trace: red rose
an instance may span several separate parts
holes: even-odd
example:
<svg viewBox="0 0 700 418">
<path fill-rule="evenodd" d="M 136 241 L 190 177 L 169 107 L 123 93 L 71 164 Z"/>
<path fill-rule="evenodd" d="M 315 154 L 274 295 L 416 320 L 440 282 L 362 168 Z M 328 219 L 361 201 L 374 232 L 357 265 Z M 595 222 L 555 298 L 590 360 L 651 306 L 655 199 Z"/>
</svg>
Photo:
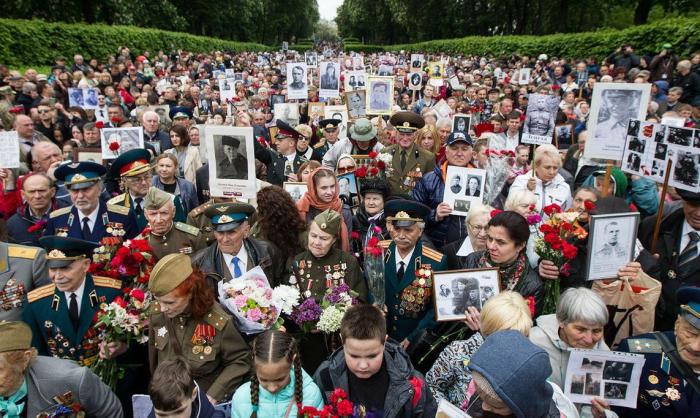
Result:
<svg viewBox="0 0 700 418">
<path fill-rule="evenodd" d="M 354 172 L 356 177 L 361 178 L 362 178 L 366 177 L 367 173 L 367 167 L 365 166 L 361 166 Z"/>
<path fill-rule="evenodd" d="M 584 204 L 585 210 L 588 212 L 592 211 L 596 209 L 596 204 L 591 201 L 588 200 L 584 202 Z"/>
<path fill-rule="evenodd" d="M 543 210 L 547 215 L 551 217 L 554 213 L 560 213 L 562 208 L 558 205 L 554 203 L 544 207 Z"/>
<path fill-rule="evenodd" d="M 578 250 L 578 248 L 577 247 L 566 242 L 564 242 L 563 245 L 563 249 L 562 251 L 564 256 L 567 260 L 571 260 L 575 258 L 577 254 Z"/>
<path fill-rule="evenodd" d="M 95 126 L 97 129 L 101 129 L 104 128 L 104 122 L 102 121 L 97 121 L 95 124 Z"/>
<path fill-rule="evenodd" d="M 490 212 L 491 219 L 492 218 L 494 217 L 503 211 L 499 209 L 495 209 Z"/>
<path fill-rule="evenodd" d="M 133 289 L 130 294 L 130 296 L 134 298 L 140 302 L 143 302 L 145 299 L 145 294 L 142 290 L 137 288 L 138 289 Z"/>
<path fill-rule="evenodd" d="M 371 151 L 368 153 L 368 157 L 372 159 L 375 159 L 377 156 L 379 154 L 375 151 Z"/>
<path fill-rule="evenodd" d="M 115 152 L 119 150 L 120 146 L 121 145 L 117 142 L 116 141 L 109 143 L 109 150 Z"/>
<path fill-rule="evenodd" d="M 377 161 L 376 166 L 380 169 L 384 169 L 386 166 L 386 164 L 382 161 Z"/>
<path fill-rule="evenodd" d="M 549 224 L 545 223 L 541 225 L 539 229 L 543 234 L 548 234 L 554 232 L 554 230 L 552 226 Z"/>
<path fill-rule="evenodd" d="M 111 122 L 114 124 L 118 124 L 117 123 L 121 122 L 121 118 L 117 116 L 111 118 Z"/>
<path fill-rule="evenodd" d="M 378 174 L 379 170 L 375 167 L 371 167 L 369 171 L 370 175 L 372 176 L 376 176 Z"/>
<path fill-rule="evenodd" d="M 112 303 L 114 303 L 118 305 L 123 308 L 126 308 L 127 304 L 121 296 L 117 296 L 113 301 Z"/>
</svg>

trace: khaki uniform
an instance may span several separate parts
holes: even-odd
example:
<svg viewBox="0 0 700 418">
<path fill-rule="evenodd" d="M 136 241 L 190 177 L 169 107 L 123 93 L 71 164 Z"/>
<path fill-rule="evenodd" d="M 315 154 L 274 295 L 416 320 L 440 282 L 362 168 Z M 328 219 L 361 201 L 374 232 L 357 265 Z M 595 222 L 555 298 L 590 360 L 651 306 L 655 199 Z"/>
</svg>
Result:
<svg viewBox="0 0 700 418">
<path fill-rule="evenodd" d="M 25 295 L 34 289 L 50 283 L 46 262 L 46 252 L 41 248 L 10 244 L 0 241 L 0 321 L 14 321 L 21 320 L 22 312 L 26 304 Z"/>
<path fill-rule="evenodd" d="M 417 182 L 426 174 L 433 171 L 435 166 L 434 154 L 421 148 L 414 144 L 406 152 L 406 164 L 403 170 L 401 168 L 401 149 L 398 144 L 383 148 L 381 152 L 393 155 L 392 164 L 392 174 L 387 178 L 392 194 L 409 194 Z"/>
<path fill-rule="evenodd" d="M 197 227 L 200 232 L 200 238 L 204 243 L 207 246 L 216 241 L 213 232 L 213 228 L 211 223 L 211 219 L 204 215 L 205 210 L 215 204 L 211 202 L 207 202 L 190 211 L 187 217 L 187 224 Z"/>
<path fill-rule="evenodd" d="M 201 320 L 195 320 L 186 314 L 170 319 L 160 312 L 158 303 L 154 303 L 150 318 L 149 341 L 149 358 L 152 373 L 161 362 L 179 354 L 186 358 L 192 370 L 192 376 L 206 393 L 219 402 L 229 399 L 251 370 L 250 349 L 237 329 L 232 317 L 228 315 L 218 303 L 214 304 L 207 315 Z"/>
<path fill-rule="evenodd" d="M 290 279 L 290 284 L 297 286 L 301 292 L 303 298 L 314 297 L 320 302 L 328 288 L 345 283 L 354 291 L 358 293 L 358 298 L 363 302 L 367 302 L 368 289 L 357 261 L 351 254 L 333 247 L 324 257 L 316 258 L 308 250 L 296 256 L 292 265 L 293 275 Z"/>
<path fill-rule="evenodd" d="M 206 246 L 200 234 L 199 229 L 193 226 L 179 222 L 174 222 L 172 228 L 165 234 L 161 236 L 155 234 L 151 232 L 140 238 L 147 238 L 150 245 L 157 260 L 161 259 L 166 255 L 178 252 L 189 255 L 193 254 Z"/>
</svg>

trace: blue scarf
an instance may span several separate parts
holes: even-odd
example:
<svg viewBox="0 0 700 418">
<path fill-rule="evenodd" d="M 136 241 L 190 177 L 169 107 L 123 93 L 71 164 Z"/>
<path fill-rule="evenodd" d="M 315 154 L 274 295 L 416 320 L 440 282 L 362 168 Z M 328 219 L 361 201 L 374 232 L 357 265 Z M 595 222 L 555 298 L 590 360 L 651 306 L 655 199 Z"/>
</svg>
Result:
<svg viewBox="0 0 700 418">
<path fill-rule="evenodd" d="M 24 409 L 26 401 L 22 401 L 18 406 L 17 402 L 23 399 L 27 394 L 27 384 L 25 379 L 22 384 L 18 391 L 11 396 L 7 399 L 0 397 L 0 412 L 4 413 L 6 418 L 19 418 Z"/>
</svg>

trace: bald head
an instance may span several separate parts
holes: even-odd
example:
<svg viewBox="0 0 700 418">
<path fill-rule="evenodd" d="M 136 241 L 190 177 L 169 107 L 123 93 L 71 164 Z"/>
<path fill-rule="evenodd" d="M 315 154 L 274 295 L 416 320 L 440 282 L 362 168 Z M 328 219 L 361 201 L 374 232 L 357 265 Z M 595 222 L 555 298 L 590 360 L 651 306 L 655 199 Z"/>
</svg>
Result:
<svg viewBox="0 0 700 418">
<path fill-rule="evenodd" d="M 30 117 L 23 115 L 18 115 L 15 119 L 14 125 L 14 129 L 16 130 L 19 137 L 25 139 L 31 139 L 34 132 L 33 123 Z"/>
<path fill-rule="evenodd" d="M 32 170 L 39 173 L 47 174 L 50 170 L 63 161 L 63 155 L 60 148 L 52 142 L 48 141 L 42 141 L 37 143 L 31 148 L 32 162 Z"/>
</svg>

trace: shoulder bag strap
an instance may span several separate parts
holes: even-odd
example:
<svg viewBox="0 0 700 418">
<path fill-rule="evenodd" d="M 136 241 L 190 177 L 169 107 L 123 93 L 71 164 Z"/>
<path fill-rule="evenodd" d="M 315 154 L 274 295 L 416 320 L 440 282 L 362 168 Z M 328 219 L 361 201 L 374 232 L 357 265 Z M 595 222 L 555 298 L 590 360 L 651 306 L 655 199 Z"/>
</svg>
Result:
<svg viewBox="0 0 700 418">
<path fill-rule="evenodd" d="M 700 383 L 697 376 L 693 371 L 680 357 L 676 348 L 662 332 L 654 332 L 653 334 L 657 341 L 661 344 L 663 352 L 668 356 L 671 362 L 680 372 L 682 376 L 690 385 L 694 389 L 696 393 L 700 393 Z"/>
</svg>

